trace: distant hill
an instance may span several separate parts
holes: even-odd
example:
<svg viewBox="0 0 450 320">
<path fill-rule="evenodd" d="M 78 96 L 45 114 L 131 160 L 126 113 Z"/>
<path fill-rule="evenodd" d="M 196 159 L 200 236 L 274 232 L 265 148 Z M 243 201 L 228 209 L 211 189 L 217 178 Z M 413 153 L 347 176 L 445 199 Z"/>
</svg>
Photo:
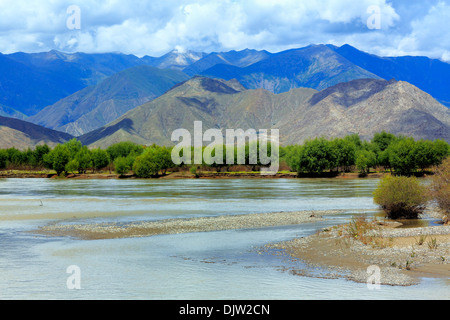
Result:
<svg viewBox="0 0 450 320">
<path fill-rule="evenodd" d="M 362 138 L 369 138 L 375 133 L 383 130 L 398 134 L 433 140 L 439 138 L 450 142 L 450 110 L 439 103 L 429 95 L 409 83 L 376 79 L 361 79 L 339 84 L 320 91 L 307 88 L 297 88 L 281 94 L 276 94 L 264 89 L 245 90 L 236 80 L 228 81 L 203 77 L 195 77 L 175 87 L 160 97 L 128 112 L 118 119 L 103 127 L 80 137 L 81 142 L 91 146 L 106 147 L 119 141 L 128 140 L 143 144 L 155 144 L 171 145 L 171 134 L 176 129 L 183 128 L 193 132 L 193 123 L 198 120 L 203 122 L 203 131 L 210 128 L 227 129 L 279 129 L 282 144 L 291 144 L 302 143 L 305 139 L 318 136 L 337 137 L 353 133 L 360 134 Z"/>
<path fill-rule="evenodd" d="M 215 52 L 209 54 L 205 56 L 201 59 L 191 64 L 187 67 L 182 70 L 186 73 L 191 76 L 198 75 L 204 71 L 214 66 L 219 64 L 223 64 L 238 67 L 246 67 L 255 63 L 266 59 L 272 55 L 272 54 L 264 50 L 261 51 L 246 49 L 241 51 Z"/>
<path fill-rule="evenodd" d="M 105 54 L 86 54 L 82 53 L 66 54 L 54 50 L 46 53 L 16 53 L 8 55 L 0 55 L 0 104 L 8 106 L 28 116 L 34 115 L 44 108 L 88 86 L 96 84 L 100 81 L 118 72 L 135 66 L 145 64 L 135 56 L 111 53 Z"/>
<path fill-rule="evenodd" d="M 202 72 L 201 75 L 229 80 L 235 78 L 247 88 L 250 89 L 262 88 L 275 93 L 279 93 L 286 92 L 294 88 L 305 87 L 321 90 L 339 83 L 362 78 L 372 78 L 379 79 L 380 77 L 352 63 L 325 45 L 314 45 L 303 48 L 289 50 L 271 55 L 265 59 L 245 67 L 239 67 L 226 64 L 218 64 Z"/>
<path fill-rule="evenodd" d="M 248 89 L 264 88 L 275 93 L 285 92 L 298 87 L 307 87 L 321 90 L 342 82 L 366 78 L 403 81 L 409 82 L 431 95 L 443 104 L 450 106 L 450 64 L 438 60 L 425 57 L 406 56 L 398 57 L 381 57 L 363 52 L 349 45 L 338 47 L 331 45 L 313 45 L 303 48 L 288 50 L 273 54 L 268 53 L 267 57 L 249 65 L 240 65 L 228 61 L 224 61 L 214 56 L 210 58 L 208 56 L 185 69 L 187 74 L 196 74 L 228 80 L 235 78 L 239 81 Z M 203 68 L 194 68 L 203 61 L 208 61 Z"/>
<path fill-rule="evenodd" d="M 22 120 L 0 116 L 0 148 L 3 149 L 13 147 L 23 150 L 29 148 L 33 148 L 37 145 L 43 144 L 47 144 L 52 147 L 58 144 L 66 142 L 73 138 L 71 135 L 42 127 Z"/>
<path fill-rule="evenodd" d="M 100 82 L 99 84 L 85 88 L 45 108 L 37 114 L 29 118 L 30 122 L 77 136 L 99 128 L 116 119 L 128 111 L 161 95 L 178 83 L 187 80 L 188 76 L 180 71 L 174 70 L 164 70 L 148 66 L 137 66 L 117 73 Z"/>
<path fill-rule="evenodd" d="M 173 50 L 168 53 L 160 57 L 155 57 L 145 56 L 141 59 L 145 64 L 162 69 L 171 69 L 182 70 L 196 62 L 202 59 L 207 54 L 202 52 L 184 51 L 177 50 Z"/>
<path fill-rule="evenodd" d="M 438 60 L 425 57 L 401 56 L 403 57 L 381 57 L 363 52 L 349 45 L 345 45 L 341 47 L 330 47 L 342 56 L 356 65 L 386 80 L 395 79 L 409 82 L 431 95 L 442 103 L 450 107 L 450 64 Z"/>
<path fill-rule="evenodd" d="M 26 120 L 27 116 L 20 112 L 16 110 L 0 104 L 0 116 L 14 118 L 22 120 Z"/>
</svg>

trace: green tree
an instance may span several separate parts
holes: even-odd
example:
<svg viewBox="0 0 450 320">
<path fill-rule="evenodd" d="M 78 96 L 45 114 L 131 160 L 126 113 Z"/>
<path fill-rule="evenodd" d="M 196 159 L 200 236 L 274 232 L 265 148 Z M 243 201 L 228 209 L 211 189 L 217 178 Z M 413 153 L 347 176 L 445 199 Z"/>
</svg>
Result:
<svg viewBox="0 0 450 320">
<path fill-rule="evenodd" d="M 76 169 L 77 171 L 79 167 L 79 164 L 77 160 L 73 159 L 67 163 L 65 167 L 65 171 L 69 173 L 75 173 Z"/>
<path fill-rule="evenodd" d="M 171 154 L 169 149 L 165 147 L 153 146 L 146 149 L 143 154 L 137 157 L 134 163 L 133 168 L 134 173 L 139 177 L 143 178 L 147 178 L 159 175 L 160 170 L 164 174 L 165 170 L 166 170 L 173 165 L 171 159 Z"/>
<path fill-rule="evenodd" d="M 357 151 L 355 164 L 361 174 L 367 174 L 370 172 L 370 168 L 375 166 L 376 164 L 376 154 L 372 151 L 371 151 L 363 149 L 358 151 Z"/>
<path fill-rule="evenodd" d="M 388 147 L 389 151 L 389 161 L 392 168 L 398 173 L 404 175 L 408 175 L 416 171 L 417 166 L 416 161 L 416 156 L 415 152 L 416 144 L 415 140 L 412 138 L 402 138 L 396 142 L 392 144 Z"/>
<path fill-rule="evenodd" d="M 386 150 L 391 144 L 397 140 L 397 137 L 393 134 L 383 131 L 379 133 L 375 133 L 371 143 L 373 143 L 378 146 L 379 150 L 382 151 Z"/>
<path fill-rule="evenodd" d="M 50 147 L 46 144 L 42 145 L 38 145 L 33 152 L 31 158 L 31 162 L 30 164 L 34 167 L 39 167 L 44 166 L 44 162 L 43 160 L 44 156 L 50 152 L 51 151 Z"/>
<path fill-rule="evenodd" d="M 122 176 L 128 173 L 131 169 L 131 168 L 126 158 L 122 157 L 117 157 L 114 162 L 115 172 L 121 176 Z"/>
<path fill-rule="evenodd" d="M 438 139 L 433 142 L 433 147 L 434 161 L 433 165 L 440 165 L 450 154 L 450 146 L 446 141 L 439 139 Z"/>
<path fill-rule="evenodd" d="M 108 152 L 111 161 L 113 161 L 119 157 L 126 157 L 133 152 L 137 156 L 142 154 L 144 150 L 143 147 L 132 142 L 124 141 L 125 142 L 120 142 L 112 145 L 105 150 Z"/>
<path fill-rule="evenodd" d="M 77 161 L 79 165 L 78 168 L 79 173 L 81 173 L 85 174 L 87 170 L 87 169 L 92 167 L 92 159 L 90 150 L 85 146 L 84 146 L 79 149 L 79 150 L 75 155 L 73 159 Z"/>
<path fill-rule="evenodd" d="M 72 139 L 65 143 L 64 144 L 67 148 L 69 151 L 71 160 L 72 159 L 74 159 L 76 155 L 82 148 L 82 143 L 75 138 Z"/>
<path fill-rule="evenodd" d="M 433 166 L 435 163 L 437 158 L 435 154 L 434 145 L 433 141 L 425 140 L 416 141 L 413 155 L 415 164 L 419 168 L 423 171 L 427 168 Z"/>
<path fill-rule="evenodd" d="M 103 150 L 99 148 L 91 150 L 91 153 L 92 165 L 95 171 L 99 171 L 101 169 L 107 167 L 110 162 L 109 154 L 108 154 L 106 150 Z"/>
<path fill-rule="evenodd" d="M 330 141 L 329 141 L 324 138 L 315 138 L 315 139 L 306 141 L 301 151 L 300 158 L 300 166 L 301 170 L 306 172 L 313 173 L 321 174 L 325 170 L 334 168 L 336 163 L 336 156 L 333 151 Z"/>
<path fill-rule="evenodd" d="M 334 139 L 332 142 L 333 151 L 335 155 L 336 159 L 336 166 L 342 168 L 345 172 L 349 172 L 351 167 L 355 165 L 356 157 L 356 145 L 349 139 Z"/>
<path fill-rule="evenodd" d="M 0 169 L 6 169 L 8 160 L 8 154 L 6 150 L 0 149 Z"/>
<path fill-rule="evenodd" d="M 61 175 L 61 173 L 65 172 L 65 167 L 70 160 L 71 160 L 69 148 L 65 145 L 57 145 L 52 151 L 44 156 L 44 162 L 48 168 L 52 169 L 56 171 L 57 175 Z"/>
</svg>

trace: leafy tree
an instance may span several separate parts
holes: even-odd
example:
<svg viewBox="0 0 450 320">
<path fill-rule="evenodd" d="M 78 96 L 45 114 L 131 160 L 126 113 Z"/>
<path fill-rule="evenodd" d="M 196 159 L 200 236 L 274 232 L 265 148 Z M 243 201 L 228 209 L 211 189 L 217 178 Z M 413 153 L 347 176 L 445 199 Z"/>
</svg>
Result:
<svg viewBox="0 0 450 320">
<path fill-rule="evenodd" d="M 332 141 L 333 152 L 334 152 L 336 159 L 335 165 L 342 168 L 346 172 L 350 171 L 351 166 L 355 165 L 356 157 L 356 145 L 349 139 L 336 139 Z"/>
<path fill-rule="evenodd" d="M 426 168 L 430 167 L 436 162 L 436 158 L 434 154 L 434 144 L 432 141 L 426 140 L 419 140 L 421 141 L 416 141 L 414 149 L 414 161 L 417 167 L 421 169 L 423 172 Z"/>
<path fill-rule="evenodd" d="M 27 154 L 15 148 L 8 148 L 6 151 L 8 155 L 8 163 L 14 166 L 20 166 L 27 163 L 28 159 L 27 158 Z"/>
<path fill-rule="evenodd" d="M 79 173 L 81 173 L 85 174 L 87 170 L 87 169 L 92 167 L 92 159 L 90 150 L 85 146 L 83 146 L 75 155 L 74 160 L 78 161 L 78 169 Z"/>
<path fill-rule="evenodd" d="M 67 163 L 65 167 L 65 171 L 71 173 L 75 173 L 75 171 L 79 168 L 79 164 L 77 160 L 73 159 Z"/>
<path fill-rule="evenodd" d="M 450 146 L 446 141 L 439 139 L 438 139 L 433 142 L 433 147 L 434 161 L 433 165 L 438 165 L 442 163 L 442 161 L 446 159 L 450 154 Z"/>
<path fill-rule="evenodd" d="M 331 168 L 335 167 L 336 159 L 335 155 L 332 151 L 331 143 L 324 138 L 317 138 L 312 140 L 306 141 L 306 142 L 301 150 L 300 159 L 300 169 L 307 172 L 320 174 L 324 171 Z"/>
<path fill-rule="evenodd" d="M 72 159 L 74 159 L 76 155 L 82 148 L 82 143 L 75 138 L 72 139 L 65 143 L 64 144 L 67 148 L 69 151 L 71 160 Z"/>
<path fill-rule="evenodd" d="M 401 138 L 401 139 L 389 146 L 389 160 L 392 168 L 398 173 L 404 175 L 408 175 L 411 173 L 416 171 L 417 166 L 415 156 L 415 151 L 416 143 L 413 138 Z"/>
<path fill-rule="evenodd" d="M 303 146 L 299 145 L 293 145 L 285 148 L 285 154 L 284 158 L 286 162 L 286 164 L 290 167 L 291 171 L 293 171 L 299 173 L 303 172 L 303 168 L 304 169 L 306 165 L 306 161 L 304 157 L 303 156 Z"/>
<path fill-rule="evenodd" d="M 133 152 L 134 152 L 136 156 L 142 154 L 144 150 L 143 147 L 132 142 L 124 141 L 125 142 L 120 142 L 112 145 L 105 150 L 108 152 L 111 161 L 113 161 L 119 157 L 126 157 Z"/>
<path fill-rule="evenodd" d="M 121 176 L 128 173 L 131 169 L 131 167 L 128 162 L 126 158 L 122 157 L 118 157 L 114 162 L 115 170 L 115 172 Z"/>
<path fill-rule="evenodd" d="M 57 145 L 52 151 L 44 156 L 44 162 L 48 168 L 52 169 L 56 171 L 57 175 L 61 175 L 61 173 L 65 172 L 65 167 L 70 160 L 71 160 L 70 155 L 70 151 L 67 145 Z"/>
<path fill-rule="evenodd" d="M 44 164 L 43 157 L 51 151 L 50 147 L 46 144 L 42 145 L 40 145 L 36 146 L 35 150 L 34 150 L 30 159 L 30 163 L 33 167 L 37 167 L 45 165 Z"/>
<path fill-rule="evenodd" d="M 5 169 L 7 166 L 8 158 L 8 154 L 6 150 L 1 149 L 0 152 L 0 169 Z"/>
<path fill-rule="evenodd" d="M 91 150 L 92 167 L 93 165 L 94 170 L 98 171 L 101 169 L 107 167 L 110 162 L 110 160 L 109 155 L 106 150 L 103 150 L 99 148 Z"/>
<path fill-rule="evenodd" d="M 349 141 L 353 143 L 357 149 L 358 150 L 362 148 L 362 142 L 360 136 L 357 134 L 350 134 L 352 135 L 348 135 L 342 139 Z"/>
<path fill-rule="evenodd" d="M 171 159 L 171 153 L 169 149 L 165 147 L 153 146 L 146 149 L 143 154 L 137 157 L 134 163 L 133 168 L 134 173 L 139 177 L 143 178 L 147 178 L 158 175 L 161 170 L 164 173 L 167 169 L 173 165 Z"/>
<path fill-rule="evenodd" d="M 372 151 L 367 150 L 363 149 L 358 151 L 356 157 L 356 163 L 355 161 L 356 166 L 360 172 L 360 173 L 365 174 L 369 173 L 370 172 L 370 168 L 375 166 L 376 164 L 376 156 L 374 152 Z"/>
<path fill-rule="evenodd" d="M 387 149 L 392 143 L 396 141 L 397 137 L 393 134 L 383 131 L 379 133 L 375 133 L 374 136 L 371 141 L 376 145 L 377 145 L 379 149 L 381 152 Z"/>
</svg>

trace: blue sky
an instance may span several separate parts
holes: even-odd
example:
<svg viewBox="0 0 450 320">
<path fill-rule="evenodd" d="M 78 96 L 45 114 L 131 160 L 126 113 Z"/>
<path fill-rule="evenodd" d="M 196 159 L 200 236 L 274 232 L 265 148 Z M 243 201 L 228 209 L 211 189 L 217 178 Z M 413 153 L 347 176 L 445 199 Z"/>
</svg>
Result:
<svg viewBox="0 0 450 320">
<path fill-rule="evenodd" d="M 89 0 L 60 1 L 56 0 L 0 0 L 0 53 L 25 52 L 40 52 L 54 49 L 67 52 L 119 52 L 138 55 L 160 56 L 173 49 L 209 52 L 249 49 L 263 49 L 273 52 L 320 43 L 340 45 L 347 43 L 365 51 L 384 56 L 413 55 L 424 55 L 450 62 L 450 1 L 434 0 L 423 1 L 351 0 L 197 0 L 120 1 L 116 0 L 97 1 Z M 67 10 L 71 5 L 80 9 L 79 13 Z"/>
</svg>

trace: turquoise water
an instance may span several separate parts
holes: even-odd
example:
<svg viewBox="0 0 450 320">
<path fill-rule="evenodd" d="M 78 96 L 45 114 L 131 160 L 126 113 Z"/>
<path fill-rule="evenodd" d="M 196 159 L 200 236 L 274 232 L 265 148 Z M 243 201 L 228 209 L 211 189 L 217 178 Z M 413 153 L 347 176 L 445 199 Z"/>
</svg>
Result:
<svg viewBox="0 0 450 320">
<path fill-rule="evenodd" d="M 365 284 L 358 284 L 341 279 L 318 279 L 293 275 L 285 270 L 299 262 L 287 261 L 278 256 L 258 254 L 256 249 L 265 244 L 310 235 L 322 227 L 346 222 L 355 213 L 362 209 L 377 213 L 377 208 L 373 203 L 371 194 L 377 183 L 377 179 L 355 179 L 349 180 L 325 179 L 141 180 L 61 180 L 39 179 L 1 179 L 0 187 L 0 299 L 403 299 L 449 299 L 448 281 L 425 278 L 418 286 L 404 287 L 382 286 L 380 290 L 369 290 Z M 346 209 L 344 214 L 319 223 L 295 226 L 158 236 L 143 238 L 86 241 L 69 238 L 50 238 L 27 232 L 51 223 L 121 222 L 172 218 L 305 210 L 323 210 Z M 69 266 L 78 266 L 80 290 L 68 289 L 67 281 L 71 274 L 66 272 Z"/>
</svg>

